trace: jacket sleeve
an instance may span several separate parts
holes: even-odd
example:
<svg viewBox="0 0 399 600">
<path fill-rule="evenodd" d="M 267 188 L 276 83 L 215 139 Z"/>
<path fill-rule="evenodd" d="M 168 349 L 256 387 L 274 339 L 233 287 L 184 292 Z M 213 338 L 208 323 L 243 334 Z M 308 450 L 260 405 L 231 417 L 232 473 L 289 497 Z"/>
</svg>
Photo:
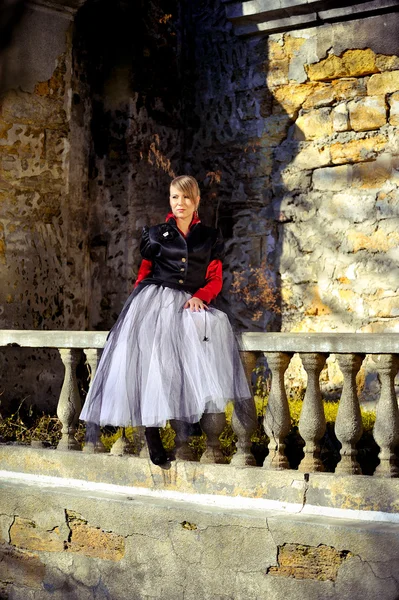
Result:
<svg viewBox="0 0 399 600">
<path fill-rule="evenodd" d="M 147 259 L 143 259 L 139 268 L 139 269 L 136 281 L 135 280 L 134 288 L 136 288 L 139 283 L 150 275 L 151 275 L 152 269 L 152 261 Z"/>
<path fill-rule="evenodd" d="M 142 257 L 147 260 L 151 260 L 152 258 L 152 249 L 149 236 L 149 228 L 148 226 L 144 226 L 142 232 L 142 237 L 140 247 L 140 252 Z"/>
<path fill-rule="evenodd" d="M 197 290 L 193 295 L 193 297 L 197 297 L 207 303 L 211 302 L 220 292 L 223 285 L 222 262 L 224 255 L 224 241 L 219 228 L 216 233 L 215 240 L 212 247 L 210 260 L 205 277 L 206 283 L 203 287 Z"/>
<path fill-rule="evenodd" d="M 222 267 L 222 263 L 220 259 L 212 260 L 208 266 L 206 274 L 206 284 L 201 288 L 194 293 L 192 297 L 197 297 L 207 303 L 211 302 L 220 292 L 222 288 L 223 284 Z"/>
</svg>

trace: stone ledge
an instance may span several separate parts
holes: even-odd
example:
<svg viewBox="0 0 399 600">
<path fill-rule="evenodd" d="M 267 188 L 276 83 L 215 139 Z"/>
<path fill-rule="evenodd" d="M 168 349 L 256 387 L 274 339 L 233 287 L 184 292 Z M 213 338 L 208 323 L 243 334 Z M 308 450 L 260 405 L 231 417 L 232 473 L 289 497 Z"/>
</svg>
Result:
<svg viewBox="0 0 399 600">
<path fill-rule="evenodd" d="M 272 509 L 301 514 L 317 514 L 362 520 L 399 521 L 399 480 L 317 473 L 305 474 L 293 470 L 271 471 L 258 467 L 236 467 L 229 465 L 208 465 L 195 462 L 174 461 L 169 470 L 160 469 L 147 460 L 133 456 L 115 457 L 108 454 L 87 454 L 16 446 L 0 445 L 0 462 L 2 470 L 2 480 L 26 477 L 32 484 L 45 485 L 48 477 L 54 482 L 49 485 L 69 486 L 79 488 L 107 489 L 107 487 L 133 494 L 182 499 L 201 504 L 251 508 L 259 510 Z"/>
<path fill-rule="evenodd" d="M 241 351 L 278 352 L 307 352 L 336 353 L 387 354 L 399 354 L 399 333 L 370 334 L 366 333 L 289 333 L 275 332 L 271 333 L 251 332 L 245 332 L 238 337 Z M 99 349 L 103 348 L 108 334 L 108 331 L 47 331 L 25 330 L 0 330 L 0 346 L 15 346 L 35 348 L 75 348 L 79 349 L 94 348 Z"/>
<path fill-rule="evenodd" d="M 75 15 L 79 8 L 85 4 L 86 0 L 31 0 L 26 4 L 32 8 L 41 9 L 45 9 L 54 12 L 62 14 L 71 18 Z"/>
<path fill-rule="evenodd" d="M 394 0 L 372 0 L 360 2 L 341 1 L 337 8 L 336 3 L 329 0 L 309 0 L 305 2 L 301 0 L 245 0 L 241 2 L 234 0 L 222 0 L 225 2 L 227 18 L 232 22 L 236 35 L 245 35 L 268 34 L 321 24 L 328 22 L 345 19 L 365 17 L 389 10 L 398 10 L 398 2 Z"/>
</svg>

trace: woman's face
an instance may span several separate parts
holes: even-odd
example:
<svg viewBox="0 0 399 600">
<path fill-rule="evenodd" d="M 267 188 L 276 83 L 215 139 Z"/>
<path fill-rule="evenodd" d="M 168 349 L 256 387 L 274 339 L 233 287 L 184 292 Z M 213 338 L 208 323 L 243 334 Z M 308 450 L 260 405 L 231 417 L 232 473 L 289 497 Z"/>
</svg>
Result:
<svg viewBox="0 0 399 600">
<path fill-rule="evenodd" d="M 197 208 L 199 201 L 199 196 L 196 202 L 186 195 L 176 187 L 172 186 L 170 188 L 170 204 L 172 211 L 173 215 L 177 218 L 184 219 L 192 219 L 194 212 Z"/>
</svg>

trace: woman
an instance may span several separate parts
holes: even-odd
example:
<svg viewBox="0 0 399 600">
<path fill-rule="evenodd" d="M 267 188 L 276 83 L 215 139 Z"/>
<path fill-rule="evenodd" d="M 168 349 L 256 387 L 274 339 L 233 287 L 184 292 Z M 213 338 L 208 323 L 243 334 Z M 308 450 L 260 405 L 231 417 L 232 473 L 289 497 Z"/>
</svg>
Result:
<svg viewBox="0 0 399 600">
<path fill-rule="evenodd" d="M 223 412 L 228 400 L 241 401 L 249 398 L 250 394 L 232 330 L 226 315 L 209 304 L 222 289 L 222 268 L 223 242 L 217 230 L 201 224 L 197 211 L 200 199 L 197 181 L 192 176 L 180 176 L 173 180 L 170 187 L 170 211 L 165 223 L 151 227 L 144 227 L 140 249 L 143 259 L 134 289 L 110 333 L 80 417 L 87 422 L 89 431 L 92 425 L 136 426 L 144 424 L 151 460 L 158 466 L 168 461 L 159 433 L 159 427 L 171 418 L 193 424 L 199 420 L 204 412 Z"/>
</svg>

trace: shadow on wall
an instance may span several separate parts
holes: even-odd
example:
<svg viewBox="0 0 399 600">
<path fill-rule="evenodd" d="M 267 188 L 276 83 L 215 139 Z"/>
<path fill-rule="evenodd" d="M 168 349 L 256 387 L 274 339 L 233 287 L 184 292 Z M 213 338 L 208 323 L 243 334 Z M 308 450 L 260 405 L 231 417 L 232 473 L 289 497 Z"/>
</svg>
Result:
<svg viewBox="0 0 399 600">
<path fill-rule="evenodd" d="M 74 39 L 74 97 L 73 120 L 89 133 L 90 142 L 88 182 L 88 195 L 91 207 L 89 233 L 90 273 L 89 329 L 108 329 L 113 325 L 133 284 L 140 258 L 139 245 L 143 225 L 164 221 L 168 208 L 168 187 L 171 178 L 180 171 L 181 150 L 183 131 L 181 112 L 182 103 L 179 56 L 179 13 L 177 0 L 127 3 L 121 0 L 111 4 L 106 0 L 88 0 L 77 15 Z"/>
<path fill-rule="evenodd" d="M 203 196 L 201 210 L 205 220 L 221 227 L 226 241 L 225 280 L 224 293 L 219 303 L 239 329 L 278 330 L 280 326 L 280 302 L 277 247 L 277 225 L 270 216 L 270 206 L 272 201 L 273 141 L 266 129 L 267 121 L 278 107 L 266 84 L 266 79 L 269 67 L 269 51 L 266 39 L 241 39 L 235 36 L 227 20 L 223 3 L 216 0 L 202 2 L 191 2 L 186 31 L 191 53 L 188 57 L 186 70 L 195 74 L 186 101 L 184 170 L 195 174 L 203 185 Z M 267 310 L 272 302 L 275 312 Z M 285 109 L 278 109 L 285 115 Z"/>
</svg>

